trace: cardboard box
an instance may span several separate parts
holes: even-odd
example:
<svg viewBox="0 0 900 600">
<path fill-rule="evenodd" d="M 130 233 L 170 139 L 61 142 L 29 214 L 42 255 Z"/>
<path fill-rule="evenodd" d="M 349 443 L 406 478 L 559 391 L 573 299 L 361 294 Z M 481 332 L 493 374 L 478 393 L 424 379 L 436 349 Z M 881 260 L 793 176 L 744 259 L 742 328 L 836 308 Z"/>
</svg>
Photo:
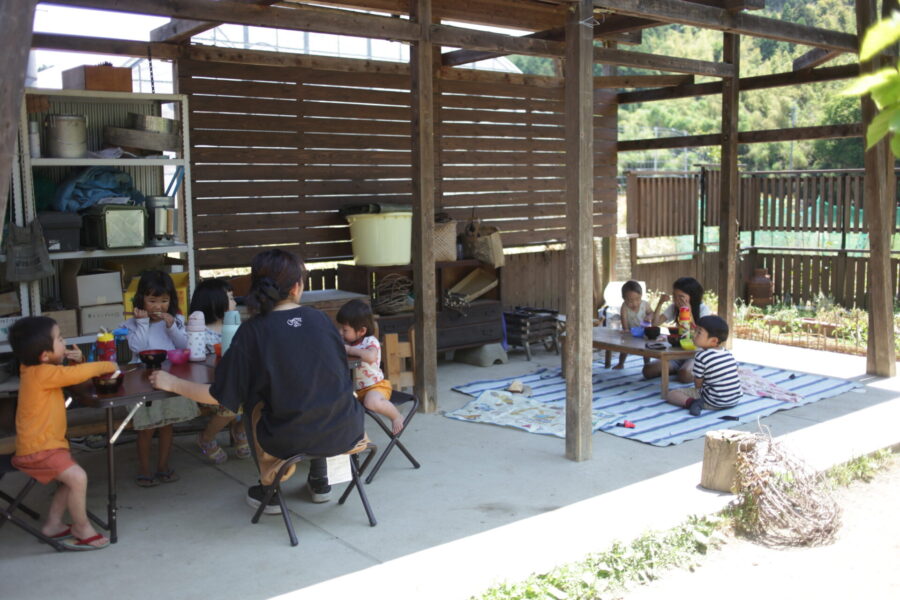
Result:
<svg viewBox="0 0 900 600">
<path fill-rule="evenodd" d="M 186 319 L 188 315 L 189 300 L 189 273 L 184 272 L 180 273 L 171 273 L 170 275 L 176 288 L 178 305 L 179 311 Z M 126 317 L 133 317 L 133 299 L 136 294 L 139 281 L 139 277 L 135 277 L 131 281 L 124 295 L 124 304 Z"/>
<path fill-rule="evenodd" d="M 141 273 L 147 270 L 154 270 L 161 269 L 165 260 L 165 255 L 145 255 L 143 256 L 118 257 L 102 261 L 102 268 L 106 270 L 117 271 L 120 273 L 122 282 L 131 282 L 133 278 L 139 277 Z"/>
<path fill-rule="evenodd" d="M 97 65 L 93 66 L 83 65 L 62 72 L 63 89 L 114 91 L 132 92 L 132 69 L 127 67 L 116 67 L 104 65 Z"/>
<path fill-rule="evenodd" d="M 0 293 L 0 316 L 7 316 L 17 314 L 21 312 L 21 308 L 17 291 L 13 290 L 8 292 Z"/>
<path fill-rule="evenodd" d="M 65 309 L 67 310 L 46 311 L 42 312 L 42 316 L 46 316 L 55 320 L 60 328 L 61 335 L 65 338 L 77 337 L 79 335 L 78 320 L 78 311 L 74 309 Z"/>
<path fill-rule="evenodd" d="M 0 318 L 0 342 L 4 342 L 8 340 L 9 327 L 18 320 L 23 317 L 17 316 L 15 317 L 10 317 Z"/>
<path fill-rule="evenodd" d="M 124 320 L 124 307 L 122 303 L 83 307 L 79 309 L 80 335 L 87 335 L 97 333 L 103 327 L 110 331 L 118 327 Z"/>
<path fill-rule="evenodd" d="M 123 302 L 122 285 L 119 271 L 95 271 L 77 275 L 64 269 L 60 274 L 60 290 L 64 306 L 76 306 L 80 307 L 119 303 Z"/>
</svg>

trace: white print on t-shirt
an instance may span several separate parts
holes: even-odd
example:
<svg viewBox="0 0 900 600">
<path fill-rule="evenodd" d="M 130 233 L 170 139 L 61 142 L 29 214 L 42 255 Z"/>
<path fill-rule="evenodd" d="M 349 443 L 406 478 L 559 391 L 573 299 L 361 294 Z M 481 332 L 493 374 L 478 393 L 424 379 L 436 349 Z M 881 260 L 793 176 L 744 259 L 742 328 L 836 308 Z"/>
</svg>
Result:
<svg viewBox="0 0 900 600">
<path fill-rule="evenodd" d="M 287 324 L 292 327 L 298 328 L 302 326 L 302 317 L 295 317 L 288 320 L 287 319 Z"/>
</svg>

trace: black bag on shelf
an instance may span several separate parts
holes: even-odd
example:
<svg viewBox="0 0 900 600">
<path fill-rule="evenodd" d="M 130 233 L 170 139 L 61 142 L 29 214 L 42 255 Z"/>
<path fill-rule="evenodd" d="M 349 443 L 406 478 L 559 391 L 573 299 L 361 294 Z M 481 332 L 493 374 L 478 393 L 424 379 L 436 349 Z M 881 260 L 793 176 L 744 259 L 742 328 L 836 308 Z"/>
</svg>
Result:
<svg viewBox="0 0 900 600">
<path fill-rule="evenodd" d="M 6 265 L 6 280 L 12 282 L 29 282 L 48 277 L 54 274 L 54 269 L 50 259 L 40 222 L 35 218 L 31 223 L 23 227 L 10 223 L 5 243 Z"/>
</svg>

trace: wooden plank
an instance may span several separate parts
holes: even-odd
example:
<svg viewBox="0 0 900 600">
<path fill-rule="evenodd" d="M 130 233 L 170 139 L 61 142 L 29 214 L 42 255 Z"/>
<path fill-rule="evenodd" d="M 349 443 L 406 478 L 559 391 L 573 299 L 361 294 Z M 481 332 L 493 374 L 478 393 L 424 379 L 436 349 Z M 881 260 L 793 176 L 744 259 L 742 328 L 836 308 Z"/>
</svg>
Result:
<svg viewBox="0 0 900 600">
<path fill-rule="evenodd" d="M 826 81 L 845 79 L 857 76 L 860 68 L 855 64 L 818 68 L 799 72 L 789 72 L 741 78 L 739 86 L 741 91 L 746 91 Z M 718 94 L 722 92 L 722 85 L 720 81 L 705 83 L 619 93 L 618 98 L 620 104 L 636 103 L 679 98 Z"/>
<path fill-rule="evenodd" d="M 192 36 L 199 34 L 214 28 L 222 24 L 221 22 L 213 21 L 200 21 L 184 19 L 174 19 L 162 26 L 156 28 L 150 32 L 150 40 L 153 42 L 167 42 L 174 43 L 189 42 Z M 273 4 L 280 0 L 234 0 L 234 1 L 265 6 Z"/>
<path fill-rule="evenodd" d="M 611 76 L 600 76 L 594 77 L 594 88 L 636 88 L 662 86 L 670 86 L 689 85 L 694 83 L 694 76 L 690 74 L 688 75 L 633 75 Z"/>
<path fill-rule="evenodd" d="M 58 34 L 37 32 L 33 34 L 31 41 L 31 48 L 36 49 L 75 52 L 81 53 L 139 57 L 146 58 L 149 50 L 154 58 L 172 60 L 179 57 L 179 48 L 171 44 L 155 43 L 149 43 L 145 41 L 138 41 Z"/>
<path fill-rule="evenodd" d="M 593 52 L 594 61 L 600 63 L 675 72 L 718 77 L 734 77 L 734 72 L 732 66 L 722 63 L 658 55 L 610 48 L 594 47 Z"/>
<path fill-rule="evenodd" d="M 18 159 L 15 154 L 17 133 L 27 65 L 36 3 L 36 0 L 22 0 L 18 2 L 0 2 L 0 39 L 4 39 L 5 51 L 0 59 L 2 66 L 0 70 L 0 215 L 6 215 L 13 166 L 18 167 Z"/>
<path fill-rule="evenodd" d="M 797 140 L 843 138 L 858 137 L 862 135 L 862 124 L 841 124 L 837 125 L 814 126 L 789 129 L 766 130 L 738 132 L 738 144 L 764 143 Z M 619 152 L 657 149 L 710 146 L 719 144 L 721 140 L 720 134 L 706 134 L 702 135 L 618 141 L 618 148 Z"/>
<path fill-rule="evenodd" d="M 655 0 L 649 3 L 642 0 L 595 0 L 596 7 L 610 10 L 614 13 L 716 30 L 777 40 L 800 45 L 806 45 L 853 53 L 857 52 L 857 40 L 855 35 L 792 23 L 755 15 L 738 12 L 732 12 L 726 9 L 673 0 Z"/>
<path fill-rule="evenodd" d="M 740 36 L 727 32 L 723 37 L 723 60 L 734 67 L 735 77 L 723 81 L 722 112 L 722 147 L 721 151 L 720 210 L 719 227 L 720 231 L 719 254 L 719 302 L 717 314 L 726 320 L 732 329 L 734 324 L 734 303 L 736 299 L 736 266 L 738 262 L 737 246 L 738 240 L 737 205 L 740 194 L 740 183 L 737 164 L 739 95 L 737 78 L 740 71 Z"/>
<path fill-rule="evenodd" d="M 288 8 L 243 4 L 234 0 L 117 0 L 113 6 L 108 0 L 54 0 L 54 4 L 87 8 L 196 20 L 219 20 L 229 23 L 279 29 L 306 31 L 339 35 L 359 35 L 362 31 L 369 38 L 408 41 L 416 41 L 420 35 L 416 27 L 407 21 L 392 18 L 342 10 L 326 9 L 295 4 Z"/>
<path fill-rule="evenodd" d="M 889 139 L 885 137 L 865 152 L 865 191 L 864 196 L 870 252 L 867 268 L 868 292 L 868 314 L 867 373 L 881 376 L 892 377 L 896 374 L 896 354 L 894 342 L 893 295 L 890 258 L 892 231 L 895 220 L 897 187 L 894 169 L 894 159 L 889 146 Z M 875 0 L 856 0 L 857 31 L 860 38 L 878 19 Z M 878 111 L 869 94 L 862 98 L 862 120 L 864 125 L 870 125 Z M 861 73 L 875 73 L 888 62 L 882 54 L 860 65 Z"/>
<path fill-rule="evenodd" d="M 310 69 L 322 69 L 369 73 L 402 74 L 409 74 L 407 63 L 355 59 L 284 52 L 277 52 L 254 50 L 239 48 L 228 48 L 217 46 L 192 45 L 181 48 L 181 58 L 203 61 L 251 65 L 267 65 L 285 67 L 294 67 Z"/>
<path fill-rule="evenodd" d="M 435 142 L 435 52 L 440 52 L 433 44 L 433 17 L 431 0 L 410 0 L 411 19 L 419 39 L 410 46 L 410 56 L 412 123 L 412 136 L 413 196 L 414 200 L 412 241 L 414 290 L 417 301 L 415 307 L 415 390 L 425 412 L 434 412 L 437 408 L 436 378 L 437 356 L 436 306 L 437 302 L 433 235 L 435 204 L 437 148 Z"/>
<path fill-rule="evenodd" d="M 795 59 L 792 64 L 794 72 L 813 68 L 821 65 L 839 56 L 842 52 L 821 48 L 813 48 L 801 56 Z"/>
<path fill-rule="evenodd" d="M 566 457 L 580 462 L 592 457 L 592 420 L 591 416 L 592 386 L 591 378 L 593 274 L 589 266 L 593 264 L 593 244 L 591 226 L 593 138 L 592 119 L 593 97 L 592 93 L 593 45 L 593 30 L 581 24 L 593 18 L 592 0 L 579 0 L 568 14 L 566 23 L 565 76 L 567 178 L 566 197 L 567 208 L 566 257 L 567 284 L 566 288 L 567 346 L 564 370 L 567 378 L 566 409 Z"/>
</svg>

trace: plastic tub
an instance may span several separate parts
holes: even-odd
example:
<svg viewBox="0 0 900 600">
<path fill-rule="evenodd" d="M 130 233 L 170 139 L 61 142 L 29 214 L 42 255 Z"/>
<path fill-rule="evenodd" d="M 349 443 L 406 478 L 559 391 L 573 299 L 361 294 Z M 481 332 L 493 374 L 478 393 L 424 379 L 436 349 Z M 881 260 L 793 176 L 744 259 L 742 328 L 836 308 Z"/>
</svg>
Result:
<svg viewBox="0 0 900 600">
<path fill-rule="evenodd" d="M 357 265 L 372 266 L 406 265 L 410 263 L 411 255 L 411 212 L 393 212 L 389 213 L 347 215 L 351 233 L 353 254 Z"/>
</svg>

